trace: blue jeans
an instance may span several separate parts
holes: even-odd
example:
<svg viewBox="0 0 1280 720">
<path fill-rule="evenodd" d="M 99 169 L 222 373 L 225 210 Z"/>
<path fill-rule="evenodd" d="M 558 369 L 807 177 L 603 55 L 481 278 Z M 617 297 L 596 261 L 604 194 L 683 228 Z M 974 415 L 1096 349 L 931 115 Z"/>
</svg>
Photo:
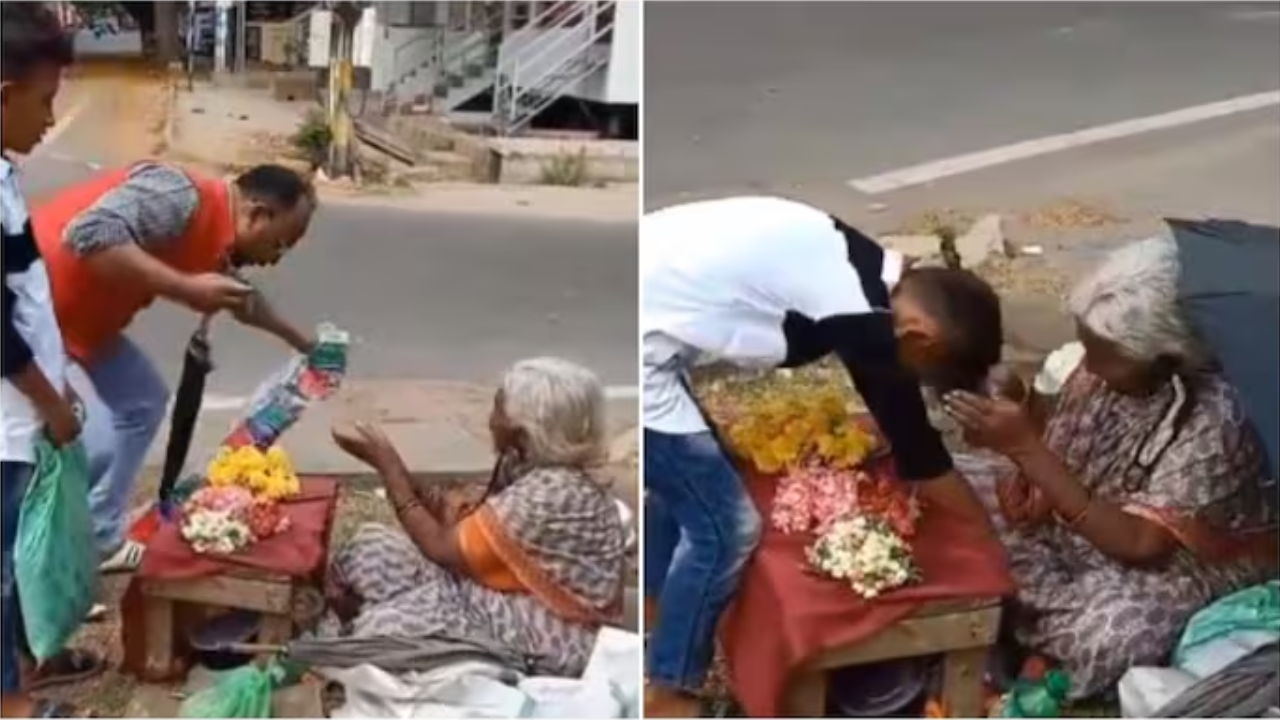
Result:
<svg viewBox="0 0 1280 720">
<path fill-rule="evenodd" d="M 2 519 L 3 547 L 0 562 L 0 622 L 2 633 L 0 640 L 0 673 L 3 677 L 1 690 L 6 694 L 15 693 L 20 690 L 21 674 L 19 665 L 20 651 L 24 644 L 23 624 L 16 590 L 13 563 L 21 507 L 26 490 L 36 467 L 29 463 L 3 462 L 0 466 L 0 489 L 2 493 L 0 512 Z"/>
<path fill-rule="evenodd" d="M 713 657 L 718 620 L 736 590 L 742 570 L 759 542 L 762 521 L 743 483 L 712 433 L 673 435 L 646 429 L 644 433 L 644 486 L 646 491 L 644 525 L 645 598 L 657 598 L 659 621 L 647 644 L 648 680 L 663 687 L 689 691 L 700 690 Z"/>
<path fill-rule="evenodd" d="M 88 457 L 91 476 L 90 505 L 97 548 L 104 557 L 115 553 L 124 543 L 133 495 L 148 451 L 165 419 L 169 396 L 166 384 L 144 353 L 133 342 L 122 336 L 115 344 L 78 368 L 87 379 L 88 386 L 73 372 L 73 385 L 85 403 L 86 419 L 82 434 L 82 441 Z"/>
</svg>

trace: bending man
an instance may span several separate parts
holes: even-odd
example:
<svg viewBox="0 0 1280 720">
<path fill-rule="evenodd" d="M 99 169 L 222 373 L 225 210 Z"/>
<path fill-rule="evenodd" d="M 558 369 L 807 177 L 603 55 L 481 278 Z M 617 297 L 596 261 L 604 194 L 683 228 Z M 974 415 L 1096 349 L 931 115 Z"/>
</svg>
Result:
<svg viewBox="0 0 1280 720">
<path fill-rule="evenodd" d="M 128 169 L 106 172 L 61 192 L 33 212 L 34 227 L 49 270 L 55 307 L 67 351 L 86 373 L 94 392 L 86 393 L 87 417 L 84 438 L 94 480 L 90 500 L 104 572 L 132 570 L 141 562 L 142 546 L 126 539 L 130 501 L 147 452 L 164 419 L 168 398 L 167 386 L 148 358 L 125 334 L 136 314 L 160 297 L 204 314 L 231 310 L 241 322 L 270 332 L 299 352 L 309 352 L 313 337 L 281 319 L 251 287 L 231 276 L 238 267 L 275 265 L 305 234 L 316 205 L 312 188 L 304 178 L 285 167 L 266 165 L 253 168 L 231 181 L 206 177 L 170 165 L 143 163 Z"/>
<path fill-rule="evenodd" d="M 649 621 L 647 717 L 696 717 L 696 699 L 712 657 L 715 628 L 759 536 L 762 520 L 689 388 L 688 369 L 706 360 L 750 367 L 796 367 L 835 354 L 846 368 L 887 440 L 895 448 L 898 473 L 905 481 L 918 482 L 931 503 L 971 515 L 976 523 L 989 523 L 976 494 L 952 468 L 951 457 L 928 419 L 919 380 L 945 388 L 976 387 L 999 360 L 1002 343 L 1000 302 L 990 287 L 969 272 L 936 268 L 909 270 L 903 258 L 832 216 L 806 205 L 777 198 L 745 197 L 694 203 L 664 209 L 644 216 L 641 225 L 643 364 L 646 613 Z"/>
</svg>

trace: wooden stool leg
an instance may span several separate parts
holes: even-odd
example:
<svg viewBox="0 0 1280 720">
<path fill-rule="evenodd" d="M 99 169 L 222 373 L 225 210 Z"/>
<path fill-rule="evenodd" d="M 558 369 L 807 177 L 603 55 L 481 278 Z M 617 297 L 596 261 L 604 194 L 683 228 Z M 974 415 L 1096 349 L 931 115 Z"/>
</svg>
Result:
<svg viewBox="0 0 1280 720">
<path fill-rule="evenodd" d="M 144 614 L 146 649 L 144 668 L 145 676 L 153 682 L 167 680 L 174 674 L 174 649 L 175 602 L 159 597 L 149 596 L 144 599 Z"/>
<path fill-rule="evenodd" d="M 944 657 L 944 671 L 942 695 L 942 701 L 949 716 L 959 718 L 977 718 L 985 716 L 983 697 L 983 683 L 987 658 L 989 649 L 984 647 L 947 652 Z"/>
<path fill-rule="evenodd" d="M 826 717 L 827 681 L 827 672 L 823 670 L 814 670 L 798 675 L 794 678 L 787 691 L 783 709 L 786 717 L 817 718 Z"/>
<path fill-rule="evenodd" d="M 276 645 L 286 645 L 292 638 L 292 615 L 267 614 L 263 617 L 258 641 L 263 644 Z"/>
</svg>

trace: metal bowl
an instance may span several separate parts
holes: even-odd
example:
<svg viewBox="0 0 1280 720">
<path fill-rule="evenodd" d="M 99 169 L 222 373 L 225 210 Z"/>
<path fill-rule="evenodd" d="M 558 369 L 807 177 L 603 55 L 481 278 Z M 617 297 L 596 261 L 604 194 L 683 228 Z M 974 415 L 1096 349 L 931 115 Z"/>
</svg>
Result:
<svg viewBox="0 0 1280 720">
<path fill-rule="evenodd" d="M 829 713 L 835 717 L 864 718 L 903 716 L 923 699 L 934 664 L 931 658 L 911 658 L 843 668 L 832 672 L 829 681 Z"/>
</svg>

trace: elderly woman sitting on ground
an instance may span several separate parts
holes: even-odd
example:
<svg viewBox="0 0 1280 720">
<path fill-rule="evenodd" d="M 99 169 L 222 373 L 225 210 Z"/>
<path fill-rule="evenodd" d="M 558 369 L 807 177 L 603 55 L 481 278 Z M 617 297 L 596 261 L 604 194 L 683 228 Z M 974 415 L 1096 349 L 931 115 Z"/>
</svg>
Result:
<svg viewBox="0 0 1280 720">
<path fill-rule="evenodd" d="M 626 535 L 612 494 L 593 477 L 591 467 L 604 456 L 604 398 L 601 384 L 589 370 L 562 360 L 546 358 L 521 361 L 507 372 L 495 396 L 490 428 L 498 460 L 488 496 L 455 523 L 442 496 L 414 483 L 395 448 L 378 428 L 360 424 L 354 432 L 335 432 L 335 440 L 347 452 L 370 465 L 381 477 L 401 527 L 366 524 L 338 551 L 330 571 L 329 603 L 343 622 L 342 633 L 357 637 L 447 637 L 495 644 L 534 659 L 537 673 L 576 677 L 584 671 L 598 628 L 622 619 Z"/>
<path fill-rule="evenodd" d="M 994 450 L 1011 462 L 985 464 L 993 478 L 970 477 L 985 494 L 1007 546 L 1019 591 L 1009 619 L 1020 648 L 1060 663 L 1072 679 L 1072 699 L 1091 697 L 1112 687 L 1130 665 L 1157 665 L 1167 658 L 1191 615 L 1214 599 L 1273 575 L 1276 544 L 1273 520 L 1258 488 L 1265 470 L 1261 447 L 1230 386 L 1214 371 L 1178 311 L 1178 254 L 1173 240 L 1156 238 L 1121 248 L 1073 291 L 1069 306 L 1077 322 L 1078 345 L 1068 346 L 1045 366 L 1066 364 L 1060 389 L 1038 377 L 1035 391 L 1057 391 L 1051 406 L 1038 394 L 1022 393 L 1027 401 L 952 392 L 943 401 L 972 443 Z"/>
</svg>

